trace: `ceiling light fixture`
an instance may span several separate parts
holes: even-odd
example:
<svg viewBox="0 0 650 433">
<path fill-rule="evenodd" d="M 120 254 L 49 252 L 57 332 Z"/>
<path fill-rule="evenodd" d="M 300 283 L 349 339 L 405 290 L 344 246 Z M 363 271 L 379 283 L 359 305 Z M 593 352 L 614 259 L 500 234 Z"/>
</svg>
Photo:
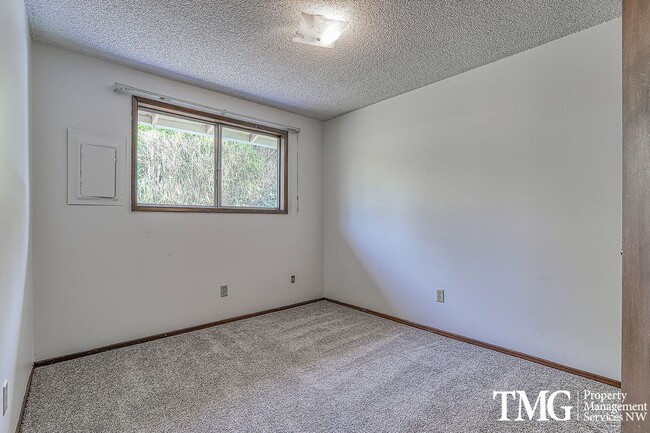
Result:
<svg viewBox="0 0 650 433">
<path fill-rule="evenodd" d="M 295 42 L 325 47 L 332 47 L 341 34 L 347 26 L 349 22 L 332 19 L 328 19 L 321 15 L 312 15 L 307 13 L 301 12 L 301 17 L 300 24 L 292 40 Z"/>
</svg>

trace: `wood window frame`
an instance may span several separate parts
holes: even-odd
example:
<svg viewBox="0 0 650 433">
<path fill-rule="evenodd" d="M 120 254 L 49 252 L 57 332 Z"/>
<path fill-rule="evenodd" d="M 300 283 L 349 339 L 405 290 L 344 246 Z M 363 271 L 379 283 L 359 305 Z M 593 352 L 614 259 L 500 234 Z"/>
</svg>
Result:
<svg viewBox="0 0 650 433">
<path fill-rule="evenodd" d="M 132 101 L 132 129 L 131 152 L 131 211 L 160 212 L 220 213 L 276 214 L 288 214 L 288 131 L 222 116 L 190 108 L 174 105 L 166 102 L 133 96 Z M 188 206 L 139 204 L 137 200 L 137 148 L 138 126 L 138 109 L 151 110 L 203 122 L 215 123 L 215 158 L 220 158 L 219 150 L 221 143 L 216 142 L 221 139 L 216 132 L 219 126 L 229 126 L 274 136 L 279 139 L 279 166 L 278 192 L 279 206 L 274 208 L 220 207 L 217 199 L 214 206 Z M 217 174 L 219 170 L 215 164 L 215 198 L 220 193 L 221 175 Z M 220 167 L 221 161 L 215 161 Z"/>
</svg>

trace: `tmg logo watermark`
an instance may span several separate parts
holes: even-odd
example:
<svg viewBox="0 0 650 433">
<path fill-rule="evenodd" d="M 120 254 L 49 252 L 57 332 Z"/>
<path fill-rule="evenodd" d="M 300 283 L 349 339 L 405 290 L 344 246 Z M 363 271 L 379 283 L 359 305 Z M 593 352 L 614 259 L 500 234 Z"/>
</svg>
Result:
<svg viewBox="0 0 650 433">
<path fill-rule="evenodd" d="M 559 406 L 559 412 L 556 404 L 571 402 L 571 393 L 565 390 L 561 390 L 550 393 L 550 391 L 541 391 L 538 395 L 533 404 L 532 404 L 525 391 L 519 390 L 513 391 L 493 391 L 493 400 L 500 396 L 501 398 L 501 412 L 500 421 L 532 421 L 535 417 L 537 421 L 547 421 L 551 420 L 560 421 L 567 421 L 571 419 L 572 413 L 574 406 L 570 405 Z M 509 399 L 512 399 L 518 405 L 517 417 L 513 419 L 510 418 L 508 409 Z"/>
<path fill-rule="evenodd" d="M 594 392 L 589 390 L 577 391 L 572 400 L 572 392 L 565 390 L 552 391 L 545 390 L 539 392 L 532 402 L 526 391 L 518 390 L 511 391 L 493 391 L 492 399 L 501 402 L 500 421 L 542 421 L 567 421 L 574 419 L 590 422 L 602 422 L 643 421 L 647 418 L 648 404 L 627 402 L 627 393 L 621 392 Z"/>
</svg>

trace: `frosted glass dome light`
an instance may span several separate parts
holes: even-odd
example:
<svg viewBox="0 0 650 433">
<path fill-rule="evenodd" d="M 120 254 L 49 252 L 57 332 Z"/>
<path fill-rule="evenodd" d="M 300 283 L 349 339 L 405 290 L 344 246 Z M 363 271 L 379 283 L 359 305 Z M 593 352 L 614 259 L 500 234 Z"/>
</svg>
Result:
<svg viewBox="0 0 650 433">
<path fill-rule="evenodd" d="M 328 19 L 321 15 L 312 15 L 307 13 L 301 12 L 301 18 L 299 26 L 292 40 L 295 42 L 331 48 L 347 26 L 349 22 L 332 19 Z"/>
</svg>

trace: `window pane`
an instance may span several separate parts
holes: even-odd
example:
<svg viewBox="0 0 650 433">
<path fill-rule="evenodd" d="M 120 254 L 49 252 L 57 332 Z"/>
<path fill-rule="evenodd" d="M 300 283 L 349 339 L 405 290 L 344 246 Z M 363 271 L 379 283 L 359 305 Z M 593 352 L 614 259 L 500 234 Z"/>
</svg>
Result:
<svg viewBox="0 0 650 433">
<path fill-rule="evenodd" d="M 204 206 L 214 206 L 215 176 L 215 160 L 214 125 L 143 110 L 138 110 L 137 162 L 137 204 Z"/>
<path fill-rule="evenodd" d="M 221 165 L 222 173 L 222 190 L 221 205 L 229 207 L 272 208 L 279 208 L 279 141 L 278 137 L 227 127 L 222 127 L 222 161 Z"/>
</svg>

